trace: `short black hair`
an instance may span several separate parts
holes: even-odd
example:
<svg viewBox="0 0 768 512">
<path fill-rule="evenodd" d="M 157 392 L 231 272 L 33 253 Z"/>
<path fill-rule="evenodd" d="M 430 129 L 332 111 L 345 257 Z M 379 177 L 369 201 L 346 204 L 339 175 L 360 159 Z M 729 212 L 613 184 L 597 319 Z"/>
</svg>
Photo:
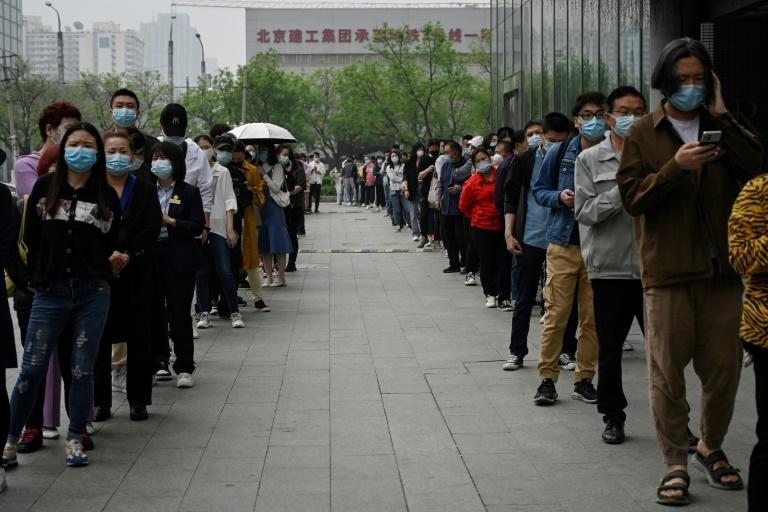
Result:
<svg viewBox="0 0 768 512">
<path fill-rule="evenodd" d="M 543 121 L 536 119 L 532 119 L 527 122 L 524 126 L 523 131 L 526 132 L 532 126 L 538 125 L 543 127 Z"/>
<path fill-rule="evenodd" d="M 509 154 L 513 152 L 513 148 L 512 143 L 504 140 L 500 140 L 497 145 L 496 149 L 502 148 L 505 153 Z"/>
<path fill-rule="evenodd" d="M 543 123 L 543 132 L 547 133 L 551 131 L 570 133 L 573 125 L 569 119 L 563 114 L 559 112 L 551 112 L 545 115 Z"/>
<path fill-rule="evenodd" d="M 523 130 L 517 130 L 515 131 L 514 131 L 511 137 L 511 142 L 514 144 L 520 144 L 526 141 L 526 132 Z"/>
<path fill-rule="evenodd" d="M 462 138 L 463 141 L 468 141 L 475 137 L 474 136 L 470 134 L 465 134 Z"/>
<path fill-rule="evenodd" d="M 463 149 L 461 145 L 458 142 L 451 140 L 447 142 L 446 143 L 446 148 L 451 148 L 461 154 Z"/>
<path fill-rule="evenodd" d="M 429 147 L 435 146 L 439 146 L 441 143 L 442 142 L 438 139 L 430 139 L 427 145 Z"/>
<path fill-rule="evenodd" d="M 714 84 L 712 59 L 704 45 L 700 41 L 687 37 L 672 40 L 663 48 L 654 68 L 651 79 L 651 87 L 661 91 L 667 99 L 678 90 L 680 86 L 679 78 L 676 71 L 675 65 L 681 58 L 694 57 L 701 61 L 704 67 L 704 78 L 705 84 L 704 91 L 706 104 L 712 101 L 715 88 Z"/>
<path fill-rule="evenodd" d="M 235 142 L 232 149 L 232 153 L 246 153 L 246 147 L 244 143 L 240 141 L 236 141 L 238 142 Z"/>
<path fill-rule="evenodd" d="M 609 111 L 613 111 L 613 107 L 616 100 L 628 96 L 640 98 L 643 102 L 644 108 L 647 108 L 647 103 L 645 98 L 642 93 L 632 86 L 628 86 L 620 86 L 613 90 L 608 96 L 606 101 Z"/>
<path fill-rule="evenodd" d="M 193 141 L 197 144 L 200 140 L 204 140 L 208 141 L 211 146 L 213 146 L 213 141 L 210 136 L 203 134 L 201 134 L 194 137 Z"/>
<path fill-rule="evenodd" d="M 226 124 L 222 123 L 213 124 L 209 130 L 209 134 L 210 138 L 214 140 L 220 135 L 222 135 L 232 130 L 232 127 Z"/>
<path fill-rule="evenodd" d="M 166 141 L 162 141 L 156 145 L 153 149 L 152 157 L 157 154 L 160 153 L 166 157 L 170 162 L 173 170 L 172 174 L 173 178 L 177 183 L 185 180 L 186 172 L 186 166 L 184 156 L 179 146 L 173 143 Z M 156 182 L 157 178 L 153 173 L 152 175 L 153 181 Z"/>
<path fill-rule="evenodd" d="M 514 129 L 510 126 L 502 126 L 497 130 L 497 134 L 500 140 L 504 138 L 511 138 L 512 134 L 514 133 Z"/>
<path fill-rule="evenodd" d="M 132 152 L 143 151 L 146 146 L 146 139 L 144 135 L 141 131 L 134 127 L 130 127 L 123 130 L 128 134 L 130 148 Z"/>
<path fill-rule="evenodd" d="M 584 106 L 591 103 L 598 105 L 604 108 L 606 98 L 604 94 L 598 91 L 589 91 L 578 96 L 574 104 L 571 112 L 573 117 L 578 116 Z"/>
<path fill-rule="evenodd" d="M 112 94 L 109 104 L 111 108 L 115 98 L 119 96 L 127 96 L 132 98 L 136 101 L 137 109 L 140 110 L 140 102 L 137 96 L 134 92 L 129 89 L 125 88 L 120 88 Z"/>
</svg>

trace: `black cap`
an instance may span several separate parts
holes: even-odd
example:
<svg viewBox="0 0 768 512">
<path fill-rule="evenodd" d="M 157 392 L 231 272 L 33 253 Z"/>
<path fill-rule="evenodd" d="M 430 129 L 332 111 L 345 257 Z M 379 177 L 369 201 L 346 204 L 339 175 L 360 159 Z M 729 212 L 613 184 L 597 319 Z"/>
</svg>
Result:
<svg viewBox="0 0 768 512">
<path fill-rule="evenodd" d="M 186 110 L 182 105 L 175 103 L 170 103 L 162 110 L 160 117 L 160 123 L 163 129 L 163 133 L 168 136 L 184 136 L 187 128 L 187 114 Z"/>
<path fill-rule="evenodd" d="M 221 135 L 215 138 L 214 147 L 220 150 L 231 151 L 234 145 L 234 142 L 230 136 L 226 135 Z"/>
</svg>

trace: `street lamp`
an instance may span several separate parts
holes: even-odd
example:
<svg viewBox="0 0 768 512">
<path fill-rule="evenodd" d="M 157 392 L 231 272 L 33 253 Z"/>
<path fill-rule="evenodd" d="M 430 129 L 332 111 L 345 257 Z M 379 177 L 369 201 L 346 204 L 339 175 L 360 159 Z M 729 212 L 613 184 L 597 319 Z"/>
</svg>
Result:
<svg viewBox="0 0 768 512">
<path fill-rule="evenodd" d="M 171 15 L 170 20 L 170 30 L 168 44 L 168 78 L 171 90 L 170 95 L 171 102 L 173 102 L 174 90 L 173 60 L 173 20 L 176 19 L 176 15 Z"/>
<path fill-rule="evenodd" d="M 59 11 L 54 7 L 50 1 L 48 1 L 43 4 L 56 12 L 58 25 L 57 41 L 58 53 L 57 59 L 58 69 L 58 79 L 61 89 L 61 94 L 63 98 L 64 80 L 64 57 L 63 32 L 62 32 L 60 15 Z"/>
<path fill-rule="evenodd" d="M 201 74 L 203 78 L 203 82 L 204 86 L 207 86 L 207 80 L 205 64 L 205 60 L 204 47 L 200 33 L 196 33 L 195 37 L 199 40 L 201 48 L 202 57 L 201 58 Z"/>
</svg>

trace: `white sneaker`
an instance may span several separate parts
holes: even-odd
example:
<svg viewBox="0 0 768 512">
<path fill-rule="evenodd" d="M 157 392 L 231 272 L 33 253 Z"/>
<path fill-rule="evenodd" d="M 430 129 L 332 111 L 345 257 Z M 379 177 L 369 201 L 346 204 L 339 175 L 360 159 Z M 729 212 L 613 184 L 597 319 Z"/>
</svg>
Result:
<svg viewBox="0 0 768 512">
<path fill-rule="evenodd" d="M 434 246 L 434 245 L 433 241 L 429 240 L 429 242 L 428 240 L 424 246 L 424 248 L 433 248 Z"/>
<path fill-rule="evenodd" d="M 629 341 L 625 340 L 623 343 L 622 350 L 625 351 L 634 351 L 634 347 L 633 346 Z"/>
<path fill-rule="evenodd" d="M 502 369 L 506 371 L 512 371 L 517 370 L 523 367 L 523 359 L 515 355 L 511 355 L 504 364 Z"/>
<path fill-rule="evenodd" d="M 465 286 L 476 286 L 476 278 L 474 273 L 470 272 L 468 272 L 465 278 Z"/>
<path fill-rule="evenodd" d="M 199 332 L 196 326 L 196 322 L 193 321 L 192 329 L 193 335 L 193 339 L 199 339 Z"/>
<path fill-rule="evenodd" d="M 496 308 L 497 306 L 497 301 L 496 297 L 490 296 L 486 296 L 485 305 L 486 308 Z"/>
<path fill-rule="evenodd" d="M 576 360 L 569 355 L 562 352 L 558 359 L 558 364 L 561 369 L 565 371 L 574 371 L 577 365 Z"/>
<path fill-rule="evenodd" d="M 285 280 L 282 280 L 276 279 L 267 286 L 270 287 L 285 287 L 286 285 Z"/>
<path fill-rule="evenodd" d="M 238 312 L 239 313 L 233 313 L 231 314 L 232 326 L 234 328 L 242 328 L 246 327 L 242 319 L 242 315 Z"/>
<path fill-rule="evenodd" d="M 420 241 L 420 236 L 414 235 L 412 239 L 415 243 L 416 242 Z"/>
<path fill-rule="evenodd" d="M 191 374 L 187 373 L 180 373 L 177 378 L 177 388 L 190 388 L 194 386 L 194 381 Z"/>
<path fill-rule="evenodd" d="M 127 373 L 127 367 L 128 366 L 124 365 L 112 370 L 112 391 L 114 392 L 127 393 L 126 385 Z"/>
<path fill-rule="evenodd" d="M 206 312 L 202 312 L 200 315 L 200 319 L 197 323 L 197 329 L 206 329 L 211 327 L 210 313 Z"/>
<path fill-rule="evenodd" d="M 545 322 L 546 313 L 542 315 L 539 320 L 539 324 L 542 324 L 542 326 Z"/>
<path fill-rule="evenodd" d="M 50 439 L 48 440 L 58 439 L 60 436 L 58 429 L 55 428 L 43 427 L 42 431 L 42 435 L 44 439 Z"/>
<path fill-rule="evenodd" d="M 95 431 L 95 427 L 94 427 L 92 422 L 88 421 L 86 425 L 86 431 L 88 435 L 94 435 Z"/>
</svg>

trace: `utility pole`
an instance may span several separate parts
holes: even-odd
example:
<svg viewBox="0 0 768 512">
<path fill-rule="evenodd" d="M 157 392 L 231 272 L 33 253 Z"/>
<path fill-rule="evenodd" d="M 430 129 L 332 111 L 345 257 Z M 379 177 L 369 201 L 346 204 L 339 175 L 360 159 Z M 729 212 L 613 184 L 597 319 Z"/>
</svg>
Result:
<svg viewBox="0 0 768 512">
<path fill-rule="evenodd" d="M 3 61 L 3 75 L 4 89 L 7 111 L 11 157 L 6 164 L 6 169 L 9 169 L 11 164 L 15 161 L 18 155 L 18 147 L 15 126 L 15 122 L 13 109 L 13 105 L 11 97 L 11 85 L 8 73 L 8 66 L 6 60 L 9 57 L 19 57 L 15 54 L 9 54 L 3 53 L 2 57 Z"/>
<path fill-rule="evenodd" d="M 57 40 L 57 54 L 58 76 L 58 80 L 60 87 L 60 95 L 63 99 L 64 93 L 64 73 L 63 32 L 62 32 L 60 15 L 59 11 L 54 7 L 50 1 L 48 1 L 44 4 L 56 12 L 58 25 Z"/>
<path fill-rule="evenodd" d="M 173 20 L 177 17 L 173 13 L 170 17 L 170 28 L 168 44 L 168 79 L 170 87 L 170 99 L 172 103 L 174 99 L 174 76 L 173 63 L 174 59 L 173 36 Z"/>
<path fill-rule="evenodd" d="M 201 57 L 201 74 L 203 78 L 203 84 L 207 89 L 208 83 L 206 72 L 206 65 L 205 58 L 204 47 L 200 33 L 196 33 L 196 37 L 200 43 L 202 56 Z"/>
<path fill-rule="evenodd" d="M 242 74 L 243 74 L 242 81 L 243 79 L 242 92 L 241 120 L 241 124 L 246 124 L 247 91 L 248 93 L 247 78 L 247 64 L 243 66 Z"/>
</svg>

